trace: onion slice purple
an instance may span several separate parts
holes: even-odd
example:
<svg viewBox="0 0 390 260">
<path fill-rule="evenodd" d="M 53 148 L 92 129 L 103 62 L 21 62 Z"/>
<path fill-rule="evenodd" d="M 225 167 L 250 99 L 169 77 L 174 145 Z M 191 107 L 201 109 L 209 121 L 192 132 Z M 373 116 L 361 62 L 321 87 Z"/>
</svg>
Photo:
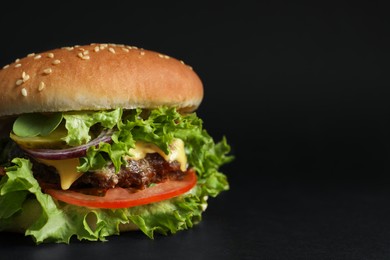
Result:
<svg viewBox="0 0 390 260">
<path fill-rule="evenodd" d="M 30 149 L 24 148 L 24 151 L 31 156 L 35 158 L 41 159 L 54 160 L 59 160 L 75 158 L 81 157 L 85 156 L 87 151 L 89 147 L 93 146 L 97 146 L 101 143 L 107 143 L 112 141 L 111 136 L 114 131 L 112 130 L 103 130 L 96 138 L 86 144 L 74 147 L 62 149 Z"/>
</svg>

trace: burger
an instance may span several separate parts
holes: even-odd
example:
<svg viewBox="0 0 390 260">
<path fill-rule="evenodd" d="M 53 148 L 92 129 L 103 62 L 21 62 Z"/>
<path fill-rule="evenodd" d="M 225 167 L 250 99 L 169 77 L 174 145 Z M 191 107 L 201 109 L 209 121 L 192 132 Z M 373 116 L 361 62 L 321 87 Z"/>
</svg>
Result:
<svg viewBox="0 0 390 260">
<path fill-rule="evenodd" d="M 219 168 L 233 159 L 225 137 L 216 143 L 203 127 L 203 122 L 195 113 L 203 98 L 203 85 L 196 73 L 184 62 L 163 54 L 131 46 L 115 44 L 92 44 L 83 46 L 64 47 L 40 53 L 32 53 L 3 67 L 0 73 L 0 232 L 21 232 L 33 239 L 37 244 L 46 242 L 65 243 L 75 240 L 105 241 L 109 236 L 132 230 L 140 230 L 152 239 L 157 234 L 169 235 L 191 227 L 200 222 L 209 197 L 213 197 L 230 188 L 226 177 Z"/>
</svg>

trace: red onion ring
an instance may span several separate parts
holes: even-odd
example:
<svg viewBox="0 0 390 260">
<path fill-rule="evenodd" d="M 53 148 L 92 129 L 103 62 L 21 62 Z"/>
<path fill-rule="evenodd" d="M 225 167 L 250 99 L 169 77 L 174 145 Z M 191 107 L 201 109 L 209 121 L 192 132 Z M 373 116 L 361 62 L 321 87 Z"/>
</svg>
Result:
<svg viewBox="0 0 390 260">
<path fill-rule="evenodd" d="M 28 149 L 24 148 L 24 151 L 32 157 L 40 159 L 57 160 L 76 158 L 85 156 L 87 151 L 89 147 L 94 146 L 98 146 L 102 142 L 107 143 L 112 141 L 111 136 L 114 131 L 112 130 L 104 130 L 94 139 L 86 144 L 74 147 L 63 149 Z"/>
</svg>

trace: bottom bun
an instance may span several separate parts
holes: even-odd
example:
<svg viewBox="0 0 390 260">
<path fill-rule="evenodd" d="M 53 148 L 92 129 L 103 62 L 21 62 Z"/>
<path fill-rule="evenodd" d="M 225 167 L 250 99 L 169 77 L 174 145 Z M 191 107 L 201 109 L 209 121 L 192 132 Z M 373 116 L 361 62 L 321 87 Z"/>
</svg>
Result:
<svg viewBox="0 0 390 260">
<path fill-rule="evenodd" d="M 119 227 L 120 232 L 135 231 L 139 230 L 139 227 L 132 222 L 130 221 L 129 223 L 125 224 L 120 224 Z"/>
<path fill-rule="evenodd" d="M 26 230 L 40 217 L 42 213 L 42 209 L 40 205 L 36 199 L 28 199 L 23 205 L 21 212 L 17 216 L 13 217 L 13 224 L 8 228 L 5 231 L 21 233 L 25 233 Z M 119 231 L 121 232 L 134 231 L 139 230 L 139 227 L 130 221 L 129 223 L 121 224 L 119 226 Z M 97 221 L 95 214 L 89 214 L 86 219 L 89 226 L 92 230 L 95 230 Z"/>
</svg>

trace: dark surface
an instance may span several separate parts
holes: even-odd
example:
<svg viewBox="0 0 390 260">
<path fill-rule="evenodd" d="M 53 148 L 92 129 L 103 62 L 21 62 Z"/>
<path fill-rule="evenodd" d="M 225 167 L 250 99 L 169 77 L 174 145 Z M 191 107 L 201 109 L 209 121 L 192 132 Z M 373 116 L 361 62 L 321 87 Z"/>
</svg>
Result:
<svg viewBox="0 0 390 260">
<path fill-rule="evenodd" d="M 0 259 L 90 259 L 280 259 L 390 259 L 390 159 L 390 94 L 389 79 L 390 49 L 389 22 L 385 7 L 380 4 L 301 6 L 279 2 L 271 4 L 255 4 L 255 2 L 194 4 L 135 5 L 111 0 L 107 5 L 64 2 L 48 11 L 36 10 L 44 7 L 35 2 L 4 10 L 0 20 L 2 25 L 1 64 L 6 64 L 29 53 L 62 46 L 95 42 L 109 42 L 122 43 L 156 50 L 181 59 L 190 64 L 203 80 L 205 87 L 205 98 L 197 114 L 204 119 L 206 129 L 218 140 L 226 134 L 237 160 L 223 168 L 231 183 L 231 190 L 211 200 L 201 224 L 190 230 L 166 237 L 160 235 L 152 241 L 139 233 L 127 233 L 103 243 L 80 242 L 74 241 L 69 245 L 54 244 L 35 246 L 29 239 L 19 235 L 0 233 Z"/>
</svg>

